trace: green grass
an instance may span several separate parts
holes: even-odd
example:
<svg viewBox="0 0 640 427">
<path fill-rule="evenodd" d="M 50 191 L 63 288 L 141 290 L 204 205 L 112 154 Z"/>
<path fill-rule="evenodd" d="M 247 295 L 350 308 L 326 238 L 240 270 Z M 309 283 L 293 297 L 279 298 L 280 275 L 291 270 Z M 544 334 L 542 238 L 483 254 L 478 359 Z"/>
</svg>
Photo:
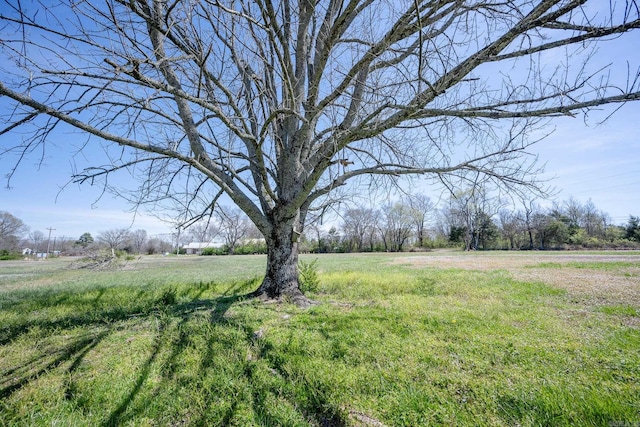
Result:
<svg viewBox="0 0 640 427">
<path fill-rule="evenodd" d="M 600 311 L 606 314 L 611 315 L 616 315 L 636 317 L 640 317 L 640 309 L 636 307 L 629 305 L 606 305 L 598 308 Z"/>
<path fill-rule="evenodd" d="M 565 291 L 539 283 L 516 282 L 505 272 L 411 267 L 392 263 L 393 254 L 306 256 L 305 262 L 317 261 L 319 285 L 311 296 L 323 303 L 308 310 L 243 300 L 242 295 L 256 288 L 264 268 L 264 257 L 185 257 L 145 258 L 117 271 L 80 271 L 67 269 L 64 261 L 0 265 L 0 426 L 62 425 L 297 426 L 367 425 L 365 420 L 377 420 L 389 426 L 447 425 L 538 426 L 594 426 L 640 424 L 640 330 L 620 323 L 619 316 L 637 316 L 638 306 L 585 307 L 570 301 Z"/>
</svg>

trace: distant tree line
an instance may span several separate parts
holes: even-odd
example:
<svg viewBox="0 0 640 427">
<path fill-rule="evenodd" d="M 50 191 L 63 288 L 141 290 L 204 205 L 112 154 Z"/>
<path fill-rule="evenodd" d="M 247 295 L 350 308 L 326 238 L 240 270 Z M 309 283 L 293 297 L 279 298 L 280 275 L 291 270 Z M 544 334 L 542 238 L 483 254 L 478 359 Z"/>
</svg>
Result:
<svg viewBox="0 0 640 427">
<path fill-rule="evenodd" d="M 138 254 L 184 253 L 183 247 L 191 242 L 210 243 L 220 246 L 214 253 L 219 254 L 266 253 L 266 245 L 255 241 L 261 237 L 253 224 L 239 209 L 221 206 L 216 209 L 211 217 L 203 218 L 184 227 L 177 228 L 174 233 L 156 236 L 149 236 L 146 230 L 140 229 L 116 228 L 101 231 L 94 236 L 89 232 L 85 232 L 76 238 L 54 236 L 50 238 L 39 230 L 29 232 L 29 227 L 19 219 L 7 212 L 0 211 L 0 250 L 6 259 L 20 258 L 25 255 L 35 257 L 63 255 L 83 255 L 102 250 L 109 251 L 113 256 L 117 253 Z"/>
<path fill-rule="evenodd" d="M 532 201 L 523 202 L 520 209 L 511 209 L 485 210 L 484 206 L 471 203 L 461 209 L 459 204 L 454 204 L 444 216 L 449 221 L 440 226 L 440 233 L 447 233 L 448 241 L 459 243 L 466 249 L 537 249 L 541 250 L 558 249 L 599 249 L 640 248 L 640 237 L 634 232 L 638 218 L 631 216 L 627 225 L 615 225 L 608 214 L 598 209 L 590 199 L 583 204 L 572 197 L 564 201 L 555 203 L 550 208 L 544 208 Z"/>
<path fill-rule="evenodd" d="M 467 250 L 542 250 L 565 249 L 640 249 L 640 216 L 630 216 L 626 224 L 614 224 L 607 213 L 598 209 L 591 200 L 583 203 L 573 198 L 558 202 L 546 208 L 532 200 L 521 200 L 517 208 L 509 207 L 502 201 L 479 188 L 475 188 L 452 195 L 441 208 L 424 195 L 409 195 L 398 201 L 378 208 L 351 205 L 340 212 L 340 220 L 328 229 L 317 222 L 309 223 L 300 241 L 300 251 L 317 253 L 340 252 L 394 252 L 427 250 L 436 248 L 457 247 Z M 237 208 L 221 207 L 210 217 L 193 222 L 171 234 L 150 237 L 145 230 L 115 229 L 101 231 L 95 237 L 87 231 L 76 238 L 55 236 L 51 238 L 40 230 L 30 232 L 28 225 L 8 212 L 0 211 L 0 259 L 14 259 L 23 256 L 26 248 L 32 257 L 49 251 L 49 255 L 82 255 L 92 251 L 103 250 L 133 254 L 158 254 L 178 251 L 191 242 L 212 243 L 212 247 L 202 252 L 210 255 L 266 253 L 266 245 L 260 241 L 261 235 L 244 214 Z"/>
<path fill-rule="evenodd" d="M 447 201 L 446 206 L 438 208 L 426 196 L 407 196 L 402 200 L 379 208 L 351 207 L 342 210 L 340 223 L 323 232 L 321 227 L 311 225 L 303 250 L 313 252 L 356 252 L 424 250 L 447 247 L 458 247 L 468 250 L 542 250 L 565 249 L 640 249 L 640 217 L 631 216 L 625 225 L 614 225 L 609 215 L 597 208 L 591 200 L 582 203 L 572 197 L 546 208 L 531 200 L 520 201 L 520 208 L 506 208 L 504 203 L 480 189 L 475 189 L 456 194 Z"/>
</svg>

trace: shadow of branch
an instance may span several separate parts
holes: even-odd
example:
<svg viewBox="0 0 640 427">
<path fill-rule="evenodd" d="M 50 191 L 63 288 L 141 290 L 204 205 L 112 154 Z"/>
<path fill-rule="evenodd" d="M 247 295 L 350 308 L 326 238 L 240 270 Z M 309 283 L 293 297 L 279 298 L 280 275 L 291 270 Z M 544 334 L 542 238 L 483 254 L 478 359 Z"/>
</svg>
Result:
<svg viewBox="0 0 640 427">
<path fill-rule="evenodd" d="M 21 367 L 4 371 L 0 380 L 0 399 L 10 396 L 40 376 L 65 364 L 64 387 L 64 398 L 71 401 L 81 398 L 83 390 L 74 375 L 86 357 L 110 334 L 132 318 L 144 324 L 153 319 L 158 326 L 152 336 L 151 346 L 146 350 L 142 360 L 135 368 L 135 374 L 130 383 L 117 395 L 113 406 L 93 409 L 103 411 L 101 426 L 113 426 L 127 424 L 143 414 L 156 403 L 162 408 L 162 399 L 170 399 L 167 390 L 184 390 L 201 387 L 208 384 L 212 390 L 200 395 L 201 400 L 197 409 L 184 408 L 189 417 L 181 421 L 178 412 L 173 415 L 180 424 L 206 425 L 212 421 L 211 414 L 215 412 L 214 423 L 238 423 L 238 417 L 245 416 L 248 407 L 258 423 L 266 422 L 273 425 L 289 425 L 273 411 L 271 395 L 287 401 L 291 408 L 312 425 L 332 427 L 346 426 L 343 414 L 329 403 L 327 390 L 305 392 L 304 387 L 301 392 L 292 392 L 288 384 L 305 382 L 289 369 L 278 348 L 266 338 L 259 336 L 255 318 L 235 315 L 229 312 L 233 306 L 246 300 L 257 279 L 233 282 L 213 298 L 201 298 L 209 287 L 196 284 L 186 292 L 171 297 L 171 288 L 159 297 L 155 297 L 139 292 L 134 296 L 146 302 L 126 307 L 109 307 L 108 295 L 101 291 L 93 301 L 93 312 L 80 312 L 56 319 L 32 318 L 3 332 L 2 338 L 5 344 L 36 326 L 44 336 L 54 335 L 56 331 L 72 328 L 86 329 L 87 333 L 73 341 L 46 354 L 33 358 Z M 214 384 L 212 379 L 220 377 L 214 371 L 227 368 L 234 371 L 236 386 Z M 197 365 L 183 365 L 184 361 L 195 348 L 200 352 Z M 239 392 L 224 396 L 229 406 L 219 407 L 218 397 L 227 390 Z M 271 372 L 271 379 L 265 379 L 264 372 Z M 172 413 L 171 403 L 165 409 Z M 308 400 L 308 396 L 315 396 L 314 400 Z"/>
<path fill-rule="evenodd" d="M 0 389 L 0 399 L 6 398 L 43 374 L 57 367 L 75 356 L 74 364 L 79 363 L 85 355 L 109 334 L 111 330 L 107 330 L 94 335 L 90 334 L 74 341 L 54 352 L 57 356 L 52 360 L 42 364 L 42 360 L 53 354 L 50 353 L 34 358 L 24 365 L 4 372 L 1 381 L 7 385 Z"/>
</svg>

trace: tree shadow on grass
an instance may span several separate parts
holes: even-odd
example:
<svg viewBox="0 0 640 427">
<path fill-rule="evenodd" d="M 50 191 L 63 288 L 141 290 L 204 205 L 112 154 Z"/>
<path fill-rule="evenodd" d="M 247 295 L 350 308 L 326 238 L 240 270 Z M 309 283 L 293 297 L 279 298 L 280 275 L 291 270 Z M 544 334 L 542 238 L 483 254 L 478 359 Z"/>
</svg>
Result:
<svg viewBox="0 0 640 427">
<path fill-rule="evenodd" d="M 228 323 L 224 316 L 233 304 L 246 299 L 246 294 L 242 292 L 255 282 L 255 278 L 245 281 L 238 281 L 233 283 L 216 298 L 210 299 L 199 299 L 206 289 L 201 282 L 198 290 L 191 301 L 175 304 L 167 304 L 166 313 L 172 318 L 177 320 L 177 325 L 173 328 L 179 331 L 177 339 L 172 340 L 166 324 L 159 328 L 152 351 L 143 364 L 133 387 L 102 425 L 107 426 L 116 426 L 136 417 L 136 410 L 130 410 L 139 394 L 160 354 L 164 350 L 168 350 L 168 355 L 162 364 L 168 367 L 162 371 L 163 377 L 162 384 L 148 397 L 134 404 L 138 408 L 143 408 L 161 393 L 163 386 L 168 386 L 170 382 L 174 380 L 178 365 L 177 361 L 189 343 L 189 336 L 184 332 L 185 326 L 197 313 L 208 312 L 211 323 Z M 210 352 L 213 343 L 208 341 L 207 350 L 202 360 L 210 360 L 213 356 Z M 195 424 L 207 425 L 206 420 Z"/>
<path fill-rule="evenodd" d="M 168 324 L 162 321 L 151 352 L 140 368 L 140 372 L 132 388 L 111 413 L 102 426 L 116 426 L 124 424 L 128 421 L 136 418 L 137 412 L 144 408 L 162 393 L 164 388 L 169 388 L 174 381 L 179 365 L 178 360 L 188 345 L 190 337 L 185 333 L 185 326 L 197 312 L 210 311 L 210 316 L 213 322 L 219 321 L 224 322 L 225 313 L 235 303 L 244 299 L 244 295 L 230 295 L 217 298 L 192 301 L 167 307 L 168 311 L 173 319 L 177 319 L 177 323 L 172 329 L 178 331 L 177 337 L 172 337 Z M 138 398 L 160 356 L 164 350 L 169 354 L 163 358 L 162 363 L 166 368 L 162 369 L 162 381 L 148 397 Z M 213 355 L 207 352 L 203 357 L 205 361 Z M 208 425 L 204 422 L 195 424 Z M 210 345 L 206 348 L 211 349 Z"/>
<path fill-rule="evenodd" d="M 24 321 L 18 321 L 8 325 L 4 325 L 0 330 L 0 346 L 8 344 L 26 334 L 34 328 L 40 329 L 43 333 L 63 329 L 69 329 L 77 327 L 98 327 L 108 325 L 112 323 L 128 319 L 134 316 L 147 314 L 152 310 L 156 308 L 151 300 L 145 303 L 137 304 L 127 307 L 123 307 L 118 305 L 113 307 L 102 307 L 97 306 L 97 302 L 90 304 L 90 307 L 76 310 L 73 314 L 68 314 L 54 320 L 48 319 L 43 316 L 32 316 L 36 318 Z M 61 298 L 41 307 L 42 312 L 55 307 L 65 305 L 67 298 Z M 74 309 L 74 303 L 66 304 Z M 30 310 L 26 309 L 30 311 L 41 311 L 39 310 Z"/>
<path fill-rule="evenodd" d="M 267 361 L 268 367 L 274 377 L 278 376 L 281 382 L 303 384 L 310 391 L 302 400 L 293 392 L 280 396 L 291 402 L 293 407 L 297 408 L 310 425 L 322 427 L 344 427 L 348 425 L 346 414 L 343 410 L 329 403 L 327 397 L 331 390 L 325 386 L 309 384 L 305 378 L 301 378 L 290 373 L 285 364 L 282 357 L 278 357 L 277 350 L 270 342 L 262 341 L 257 349 L 257 359 Z M 265 420 L 267 425 L 282 425 L 281 420 L 270 415 L 270 403 L 266 397 L 268 393 L 276 395 L 282 393 L 277 386 L 266 387 L 262 384 L 255 365 L 246 365 L 246 375 L 251 381 L 253 386 L 252 393 L 255 412 Z"/>
<path fill-rule="evenodd" d="M 103 425 L 108 426 L 117 426 L 123 424 L 126 419 L 123 415 L 135 398 L 140 392 L 163 346 L 166 345 L 166 324 L 161 322 L 155 342 L 150 355 L 145 362 L 132 388 L 117 407 L 111 413 Z"/>
<path fill-rule="evenodd" d="M 332 427 L 346 425 L 336 409 L 332 409 L 322 397 L 326 393 L 314 392 L 315 400 L 303 403 L 294 392 L 283 390 L 282 384 L 296 380 L 272 353 L 278 351 L 265 340 L 257 341 L 255 328 L 245 318 L 229 315 L 229 309 L 247 298 L 246 289 L 255 285 L 255 279 L 233 283 L 215 298 L 201 299 L 208 286 L 194 284 L 188 301 L 179 302 L 168 294 L 157 298 L 157 292 L 151 297 L 139 291 L 132 298 L 144 300 L 139 304 L 110 307 L 108 297 L 102 289 L 82 311 L 48 321 L 44 316 L 27 318 L 25 322 L 5 328 L 0 336 L 0 345 L 7 345 L 33 328 L 38 329 L 39 336 L 54 339 L 45 350 L 19 366 L 0 372 L 0 399 L 7 399 L 42 375 L 64 368 L 63 387 L 64 399 L 83 406 L 83 392 L 74 379 L 74 375 L 88 355 L 111 334 L 122 329 L 123 321 L 134 319 L 142 324 L 153 319 L 158 326 L 153 338 L 153 342 L 144 359 L 136 368 L 136 374 L 127 391 L 121 394 L 113 408 L 105 413 L 102 425 L 113 426 L 125 424 L 141 416 L 148 416 L 147 408 L 159 401 L 160 410 L 151 414 L 161 414 L 183 425 L 223 425 L 236 422 L 242 409 L 254 415 L 253 424 L 284 425 L 296 424 L 273 415 L 273 401 L 265 398 L 270 395 L 286 401 L 310 425 Z M 202 394 L 203 400 L 198 408 L 186 406 L 187 416 L 176 413 L 175 406 L 162 407 L 164 399 L 174 391 L 190 394 L 190 388 L 211 385 L 210 379 L 221 365 L 213 363 L 218 351 L 235 353 L 238 360 L 231 358 L 229 369 L 234 370 L 241 385 L 234 388 L 226 384 L 213 384 L 211 391 Z M 181 366 L 186 352 L 193 351 L 193 338 L 190 333 L 198 334 L 205 342 L 198 348 L 202 355 L 194 375 L 184 380 L 186 366 Z M 255 360 L 242 359 L 243 352 L 256 354 L 263 369 L 265 364 L 277 381 L 272 384 L 260 377 Z M 68 329 L 79 329 L 84 332 L 61 345 L 55 338 Z M 68 295 L 47 299 L 50 304 L 65 303 L 73 299 Z M 197 329 L 202 324 L 209 324 L 217 333 L 199 333 Z M 242 392 L 224 395 L 228 388 Z M 107 408 L 94 407 L 89 409 L 95 413 Z M 219 408 L 221 399 L 226 399 L 227 405 Z"/>
<path fill-rule="evenodd" d="M 3 372 L 0 381 L 2 388 L 0 388 L 0 399 L 4 399 L 8 397 L 42 375 L 68 361 L 75 357 L 74 361 L 72 365 L 77 367 L 87 353 L 102 341 L 109 333 L 109 331 L 103 331 L 97 334 L 87 334 L 52 352 L 33 358 L 26 363 L 20 366 Z M 52 359 L 48 360 L 50 356 Z"/>
<path fill-rule="evenodd" d="M 23 318 L 23 313 L 28 312 L 27 320 L 18 320 L 8 324 L 0 325 L 0 346 L 6 345 L 26 334 L 33 329 L 39 329 L 43 334 L 65 329 L 95 327 L 102 327 L 136 317 L 143 317 L 151 315 L 159 310 L 164 310 L 168 304 L 160 298 L 155 297 L 156 290 L 146 289 L 140 289 L 130 298 L 127 306 L 123 306 L 117 302 L 110 306 L 108 300 L 104 301 L 107 290 L 103 288 L 96 288 L 97 295 L 90 300 L 84 301 L 74 301 L 71 292 L 63 291 L 58 295 L 47 294 L 42 296 L 40 301 L 31 300 L 25 304 L 15 303 L 10 307 Z M 198 300 L 208 288 L 207 284 L 201 283 L 194 285 L 195 293 L 192 297 L 192 302 L 177 305 L 175 309 L 188 311 L 190 306 L 197 307 L 205 307 L 211 302 Z M 70 308 L 71 313 L 55 318 L 46 318 L 46 311 L 64 307 Z M 32 296 L 37 300 L 38 296 Z"/>
<path fill-rule="evenodd" d="M 257 331 L 241 318 L 227 315 L 231 307 L 246 300 L 248 295 L 241 292 L 254 281 L 232 285 L 217 298 L 196 300 L 171 306 L 170 313 L 177 322 L 173 329 L 177 331 L 177 337 L 170 338 L 168 329 L 164 329 L 156 338 L 156 345 L 140 369 L 140 374 L 130 392 L 122 400 L 102 426 L 120 425 L 136 418 L 143 409 L 153 403 L 167 389 L 173 389 L 180 374 L 179 362 L 191 339 L 185 331 L 187 323 L 198 313 L 204 314 L 210 324 L 229 330 L 240 331 L 240 346 L 257 355 L 261 363 L 266 364 L 272 375 L 279 377 L 277 383 L 293 381 L 285 366 L 268 360 L 277 360 L 277 357 L 266 357 L 268 353 L 277 352 L 272 345 L 256 336 Z M 314 389 L 314 400 L 307 402 L 300 401 L 293 393 L 284 393 L 278 384 L 264 384 L 253 361 L 247 358 L 237 361 L 240 378 L 231 380 L 241 382 L 247 394 L 241 392 L 225 394 L 226 384 L 216 384 L 198 408 L 199 415 L 193 414 L 187 419 L 172 421 L 180 425 L 221 425 L 238 424 L 237 415 L 249 406 L 254 415 L 253 423 L 283 426 L 300 424 L 272 415 L 273 403 L 265 397 L 270 394 L 285 400 L 311 425 L 325 427 L 341 427 L 347 425 L 341 410 L 331 407 L 323 397 L 328 394 Z M 213 370 L 221 368 L 213 362 L 224 338 L 211 333 L 208 338 L 195 377 L 200 378 L 205 377 Z M 167 368 L 162 370 L 162 377 L 152 393 L 141 393 L 154 364 L 161 364 Z M 212 408 L 221 397 L 228 401 L 222 410 Z M 192 380 L 183 387 L 201 387 L 203 383 Z M 234 343 L 227 343 L 226 350 L 233 353 Z M 160 363 L 159 352 L 167 352 Z M 216 419 L 211 419 L 211 412 L 216 413 Z"/>
</svg>

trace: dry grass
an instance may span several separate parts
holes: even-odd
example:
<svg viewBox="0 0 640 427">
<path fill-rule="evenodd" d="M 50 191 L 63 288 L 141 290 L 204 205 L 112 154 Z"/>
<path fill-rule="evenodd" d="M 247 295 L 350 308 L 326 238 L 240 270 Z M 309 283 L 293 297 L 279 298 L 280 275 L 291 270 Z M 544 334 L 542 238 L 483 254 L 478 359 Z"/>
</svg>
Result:
<svg viewBox="0 0 640 427">
<path fill-rule="evenodd" d="M 627 304 L 640 307 L 640 253 L 603 253 L 580 252 L 563 253 L 551 252 L 538 253 L 534 252 L 496 252 L 464 253 L 443 251 L 421 255 L 396 258 L 395 263 L 412 265 L 421 268 L 449 268 L 484 271 L 499 270 L 507 271 L 517 280 L 542 282 L 566 290 L 571 298 L 592 305 L 604 305 Z M 613 268 L 601 268 L 609 265 Z"/>
</svg>

